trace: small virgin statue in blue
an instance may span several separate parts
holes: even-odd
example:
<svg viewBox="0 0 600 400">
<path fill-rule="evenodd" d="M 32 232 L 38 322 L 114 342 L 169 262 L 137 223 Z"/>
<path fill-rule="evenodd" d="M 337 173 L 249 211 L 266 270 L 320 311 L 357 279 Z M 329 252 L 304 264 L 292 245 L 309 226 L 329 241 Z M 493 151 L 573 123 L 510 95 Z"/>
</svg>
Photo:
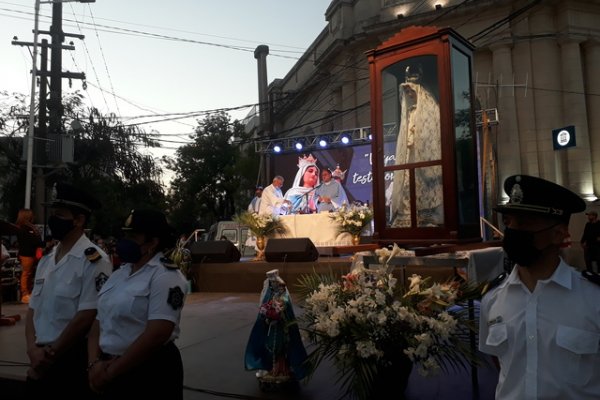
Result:
<svg viewBox="0 0 600 400">
<path fill-rule="evenodd" d="M 261 389 L 267 391 L 274 391 L 293 388 L 297 388 L 297 383 L 307 375 L 306 361 L 307 353 L 303 345 L 289 292 L 285 282 L 278 274 L 278 269 L 266 272 L 267 277 L 264 282 L 257 319 L 250 334 L 245 353 L 245 370 L 257 370 L 256 375 Z"/>
</svg>

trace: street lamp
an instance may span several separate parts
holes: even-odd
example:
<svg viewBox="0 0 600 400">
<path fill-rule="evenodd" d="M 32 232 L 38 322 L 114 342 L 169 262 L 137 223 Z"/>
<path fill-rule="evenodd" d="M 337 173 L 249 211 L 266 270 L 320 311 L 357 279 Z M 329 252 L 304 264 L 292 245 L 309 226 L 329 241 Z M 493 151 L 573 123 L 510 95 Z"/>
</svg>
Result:
<svg viewBox="0 0 600 400">
<path fill-rule="evenodd" d="M 31 191 L 32 181 L 33 159 L 34 137 L 35 109 L 36 84 L 37 74 L 37 62 L 39 27 L 39 19 L 40 5 L 43 4 L 64 3 L 69 2 L 94 3 L 96 0 L 61 0 L 47 1 L 35 0 L 34 27 L 34 34 L 33 43 L 31 92 L 29 122 L 27 142 L 27 154 L 26 177 L 25 200 L 24 208 L 31 208 Z"/>
</svg>

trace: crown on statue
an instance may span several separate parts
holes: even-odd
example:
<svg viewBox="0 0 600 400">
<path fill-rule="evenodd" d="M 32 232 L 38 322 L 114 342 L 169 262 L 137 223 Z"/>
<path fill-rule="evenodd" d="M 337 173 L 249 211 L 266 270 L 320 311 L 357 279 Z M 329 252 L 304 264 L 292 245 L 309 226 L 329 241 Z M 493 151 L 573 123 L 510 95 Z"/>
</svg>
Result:
<svg viewBox="0 0 600 400">
<path fill-rule="evenodd" d="M 405 82 L 418 83 L 420 83 L 421 78 L 423 74 L 423 70 L 421 65 L 419 64 L 416 68 L 409 66 L 406 67 L 405 72 Z"/>
<path fill-rule="evenodd" d="M 314 158 L 312 154 L 307 155 L 309 156 L 304 155 L 303 157 L 299 157 L 298 161 L 298 165 L 299 169 L 303 169 L 305 167 L 309 165 L 316 165 L 317 161 L 318 160 Z"/>
<path fill-rule="evenodd" d="M 347 171 L 342 171 L 339 165 L 340 164 L 337 164 L 336 169 L 332 172 L 332 176 L 335 178 L 340 178 L 338 179 L 343 180 Z"/>
</svg>

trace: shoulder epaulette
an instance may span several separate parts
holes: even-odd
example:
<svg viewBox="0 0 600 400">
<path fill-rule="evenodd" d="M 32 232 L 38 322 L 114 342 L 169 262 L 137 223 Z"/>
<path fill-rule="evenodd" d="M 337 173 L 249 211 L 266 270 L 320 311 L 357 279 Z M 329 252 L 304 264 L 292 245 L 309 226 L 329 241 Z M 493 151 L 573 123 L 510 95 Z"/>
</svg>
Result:
<svg viewBox="0 0 600 400">
<path fill-rule="evenodd" d="M 582 272 L 582 276 L 588 280 L 598 285 L 600 285 L 600 274 L 594 272 L 590 272 L 590 271 L 585 270 L 583 271 Z"/>
<path fill-rule="evenodd" d="M 97 248 L 93 247 L 88 247 L 85 251 L 84 253 L 86 257 L 90 262 L 94 263 L 98 261 L 102 258 L 101 254 L 98 252 Z"/>
<path fill-rule="evenodd" d="M 484 295 L 491 290 L 500 285 L 503 281 L 508 276 L 508 272 L 502 272 L 502 273 L 492 280 L 485 284 L 481 292 L 482 297 Z"/>
<path fill-rule="evenodd" d="M 178 265 L 170 258 L 168 257 L 161 257 L 160 262 L 168 269 L 179 269 Z"/>
</svg>

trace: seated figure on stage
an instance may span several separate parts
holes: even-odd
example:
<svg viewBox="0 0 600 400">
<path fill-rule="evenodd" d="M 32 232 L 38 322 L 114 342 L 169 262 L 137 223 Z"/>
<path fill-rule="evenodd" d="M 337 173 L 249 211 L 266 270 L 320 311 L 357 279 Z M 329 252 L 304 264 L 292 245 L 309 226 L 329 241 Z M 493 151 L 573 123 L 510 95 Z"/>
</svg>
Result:
<svg viewBox="0 0 600 400">
<path fill-rule="evenodd" d="M 299 168 L 294 180 L 293 185 L 285 194 L 284 199 L 290 202 L 289 214 L 307 213 L 317 213 L 317 206 L 316 208 L 317 199 L 315 189 L 319 184 L 319 179 L 320 171 L 316 164 L 317 160 L 310 154 L 309 156 L 299 157 L 298 167 Z"/>
<path fill-rule="evenodd" d="M 349 204 L 345 190 L 339 181 L 335 179 L 332 179 L 332 171 L 328 168 L 324 168 L 321 173 L 321 177 L 322 181 L 321 185 L 317 187 L 316 191 L 317 201 L 318 201 L 317 208 L 318 212 L 327 212 L 336 210 L 343 204 Z"/>
</svg>

